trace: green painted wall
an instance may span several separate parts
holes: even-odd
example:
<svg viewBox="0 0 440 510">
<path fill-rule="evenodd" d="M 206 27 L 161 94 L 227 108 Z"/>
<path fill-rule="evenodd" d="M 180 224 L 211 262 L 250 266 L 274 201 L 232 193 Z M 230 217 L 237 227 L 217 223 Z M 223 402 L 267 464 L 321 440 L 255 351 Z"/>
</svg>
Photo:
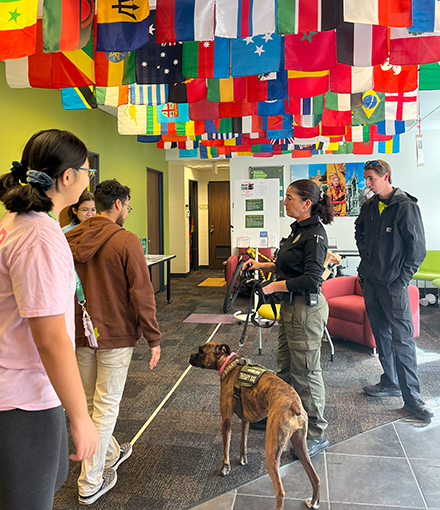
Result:
<svg viewBox="0 0 440 510">
<path fill-rule="evenodd" d="M 60 91 L 41 89 L 10 89 L 6 83 L 4 62 L 0 62 L 0 175 L 10 170 L 12 160 L 19 160 L 25 143 L 34 132 L 43 129 L 55 128 L 69 130 L 83 140 L 89 150 L 100 154 L 100 180 L 115 178 L 132 189 L 132 197 L 130 203 L 133 209 L 124 226 L 141 237 L 147 237 L 146 182 L 146 166 L 164 173 L 164 200 L 165 254 L 168 250 L 168 164 L 165 159 L 165 151 L 156 148 L 155 144 L 146 144 L 138 143 L 135 136 L 122 136 L 117 133 L 117 118 L 101 110 L 67 111 L 62 108 Z M 0 204 L 0 218 L 4 213 L 4 209 Z"/>
</svg>

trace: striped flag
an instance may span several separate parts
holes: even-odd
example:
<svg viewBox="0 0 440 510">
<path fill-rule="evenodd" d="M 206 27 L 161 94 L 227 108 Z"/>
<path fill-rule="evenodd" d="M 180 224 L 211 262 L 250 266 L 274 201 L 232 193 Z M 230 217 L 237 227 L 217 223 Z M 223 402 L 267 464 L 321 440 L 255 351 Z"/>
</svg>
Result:
<svg viewBox="0 0 440 510">
<path fill-rule="evenodd" d="M 371 89 L 373 86 L 373 67 L 354 67 L 344 64 L 338 63 L 336 68 L 330 70 L 330 91 L 336 93 L 350 93 L 364 92 Z"/>
<path fill-rule="evenodd" d="M 337 53 L 337 61 L 351 66 L 362 67 L 372 66 L 381 64 L 388 57 L 387 36 L 387 27 L 376 25 L 371 25 L 360 23 L 350 23 L 344 22 L 336 29 Z"/>
<path fill-rule="evenodd" d="M 440 5 L 438 0 L 412 0 L 412 26 L 409 28 L 411 32 L 421 33 L 426 32 L 440 32 Z"/>
<path fill-rule="evenodd" d="M 107 52 L 95 51 L 94 57 L 95 73 L 95 81 L 97 86 L 105 87 L 109 87 L 132 84 L 136 82 L 135 65 L 135 52 Z"/>
<path fill-rule="evenodd" d="M 345 140 L 351 142 L 370 142 L 370 125 L 362 125 L 360 126 L 347 126 L 346 131 Z"/>
<path fill-rule="evenodd" d="M 38 0 L 10 0 L 0 2 L 0 60 L 13 59 L 17 59 L 31 55 L 35 52 L 37 28 L 37 14 Z"/>
<path fill-rule="evenodd" d="M 117 107 L 115 106 L 125 105 L 129 103 L 129 85 L 122 85 L 124 86 L 106 87 L 95 87 L 96 101 L 98 105 L 103 105 Z"/>
<path fill-rule="evenodd" d="M 334 29 L 338 26 L 339 0 L 277 0 L 277 34 L 295 34 L 312 31 L 317 32 Z"/>
<path fill-rule="evenodd" d="M 97 108 L 97 101 L 94 94 L 94 86 L 90 86 L 86 87 L 78 87 L 63 89 L 61 89 L 62 107 L 67 110 L 75 110 L 92 109 Z"/>
<path fill-rule="evenodd" d="M 322 115 L 316 115 L 311 114 L 307 115 L 294 115 L 293 118 L 293 126 L 310 127 L 314 127 L 318 126 L 322 119 Z"/>
<path fill-rule="evenodd" d="M 401 134 L 405 132 L 405 121 L 385 120 L 377 123 L 377 130 L 378 134 L 385 135 L 390 135 Z"/>
<path fill-rule="evenodd" d="M 207 79 L 207 97 L 208 101 L 223 102 L 229 102 L 241 100 L 246 97 L 246 77 L 232 77 L 224 79 Z"/>
<path fill-rule="evenodd" d="M 183 1 L 175 0 L 157 0 L 156 5 L 156 42 L 161 43 L 181 41 L 202 41 L 214 39 L 214 0 L 187 0 Z"/>
<path fill-rule="evenodd" d="M 305 98 L 289 98 L 289 113 L 296 115 L 321 115 L 324 110 L 324 95 L 317 95 L 317 96 Z"/>
<path fill-rule="evenodd" d="M 289 98 L 297 98 L 318 96 L 326 93 L 329 88 L 329 70 L 324 71 L 314 72 L 288 71 L 288 94 Z"/>
<path fill-rule="evenodd" d="M 372 25 L 379 25 L 393 27 L 409 27 L 412 23 L 412 7 L 411 0 L 362 0 L 362 3 L 357 0 L 344 0 L 343 5 L 344 21 L 359 23 L 364 23 Z"/>
<path fill-rule="evenodd" d="M 219 37 L 230 38 L 240 38 L 275 32 L 275 0 L 216 0 L 216 22 L 215 35 Z"/>
<path fill-rule="evenodd" d="M 128 87 L 129 101 L 131 104 L 146 105 L 153 105 L 164 104 L 168 102 L 168 84 L 152 85 L 146 85 L 130 84 Z"/>
<path fill-rule="evenodd" d="M 327 92 L 325 96 L 325 102 L 326 108 L 330 110 L 341 111 L 348 111 L 360 106 L 362 102 L 362 93 L 350 94 L 339 94 L 331 92 Z"/>
<path fill-rule="evenodd" d="M 387 141 L 379 141 L 378 144 L 378 152 L 381 153 L 399 153 L 400 151 L 400 136 L 398 135 L 393 135 L 392 139 Z"/>
<path fill-rule="evenodd" d="M 195 41 L 187 41 L 183 42 L 182 59 L 182 73 L 185 78 L 229 78 L 230 56 L 230 44 L 228 39 L 222 38 L 215 38 L 214 41 L 205 41 L 201 42 Z"/>
<path fill-rule="evenodd" d="M 390 64 L 394 65 L 406 65 L 427 64 L 440 61 L 440 34 L 424 33 L 419 34 L 410 32 L 405 28 L 390 28 Z"/>
</svg>

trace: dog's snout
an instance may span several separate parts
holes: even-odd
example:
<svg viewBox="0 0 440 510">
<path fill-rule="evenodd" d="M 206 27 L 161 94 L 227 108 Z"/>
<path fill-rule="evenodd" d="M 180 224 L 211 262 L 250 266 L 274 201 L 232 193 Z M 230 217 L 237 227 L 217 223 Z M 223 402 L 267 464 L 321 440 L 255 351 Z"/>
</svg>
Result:
<svg viewBox="0 0 440 510">
<path fill-rule="evenodd" d="M 190 355 L 189 363 L 194 366 L 199 366 L 199 363 L 198 354 L 196 353 Z"/>
</svg>

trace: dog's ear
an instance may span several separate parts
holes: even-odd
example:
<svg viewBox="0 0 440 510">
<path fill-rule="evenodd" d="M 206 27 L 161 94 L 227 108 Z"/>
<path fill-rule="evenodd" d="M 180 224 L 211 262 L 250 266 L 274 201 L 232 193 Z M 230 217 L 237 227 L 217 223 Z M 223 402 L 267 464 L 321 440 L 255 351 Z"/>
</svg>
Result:
<svg viewBox="0 0 440 510">
<path fill-rule="evenodd" d="M 218 356 L 225 354 L 228 355 L 231 353 L 231 349 L 230 349 L 229 345 L 225 344 L 220 344 L 215 347 L 215 354 Z"/>
</svg>

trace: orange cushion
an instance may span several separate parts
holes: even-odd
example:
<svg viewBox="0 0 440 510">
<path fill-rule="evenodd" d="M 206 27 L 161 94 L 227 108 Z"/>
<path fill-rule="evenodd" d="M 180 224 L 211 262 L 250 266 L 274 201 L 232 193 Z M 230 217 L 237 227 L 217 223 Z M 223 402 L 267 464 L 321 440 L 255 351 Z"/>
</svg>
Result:
<svg viewBox="0 0 440 510">
<path fill-rule="evenodd" d="M 349 322 L 354 322 L 360 324 L 364 324 L 365 320 L 365 306 L 363 297 L 356 295 L 351 295 L 347 296 L 343 296 L 332 298 L 328 300 L 329 310 L 329 315 L 334 318 L 340 319 Z"/>
</svg>

